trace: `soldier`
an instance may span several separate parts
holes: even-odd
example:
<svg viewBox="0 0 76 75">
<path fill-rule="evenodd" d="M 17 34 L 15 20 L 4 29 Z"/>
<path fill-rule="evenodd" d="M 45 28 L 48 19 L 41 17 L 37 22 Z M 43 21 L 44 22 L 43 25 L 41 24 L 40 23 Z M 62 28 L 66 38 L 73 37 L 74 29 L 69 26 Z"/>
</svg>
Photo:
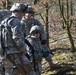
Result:
<svg viewBox="0 0 76 75">
<path fill-rule="evenodd" d="M 22 17 L 26 11 L 27 7 L 27 5 L 22 4 L 18 3 L 14 3 L 16 4 L 13 4 L 10 10 L 12 13 L 12 15 L 8 18 L 7 18 L 3 21 L 2 22 L 3 25 L 7 19 L 8 20 L 4 26 L 7 26 L 7 30 L 4 37 L 6 38 L 4 39 L 3 40 L 3 46 L 5 50 L 6 54 L 6 59 L 4 59 L 5 71 L 6 69 L 5 73 L 6 71 L 5 75 L 14 75 L 12 71 L 13 71 L 15 68 L 20 75 L 36 75 L 34 71 L 32 66 L 31 66 L 30 62 L 26 56 L 25 57 L 26 51 L 24 39 L 24 35 L 20 21 L 22 18 Z M 10 63 L 9 65 L 7 64 Z M 16 74 L 16 75 L 17 75 L 19 74 Z"/>
<path fill-rule="evenodd" d="M 39 75 L 41 75 L 42 67 L 41 63 L 43 55 L 42 52 L 42 47 L 40 39 L 41 31 L 40 27 L 37 25 L 34 26 L 32 26 L 30 31 L 30 35 L 26 37 L 26 38 L 32 46 L 34 50 L 34 56 L 35 60 L 33 62 L 33 58 L 31 57 L 33 57 L 31 48 L 28 46 L 27 47 L 27 52 L 30 57 L 30 59 L 32 62 L 33 65 L 35 61 L 36 73 Z"/>
<path fill-rule="evenodd" d="M 27 37 L 27 35 L 29 35 L 30 30 L 32 26 L 38 25 L 41 29 L 41 34 L 40 38 L 43 49 L 43 54 L 44 52 L 43 56 L 49 64 L 50 66 L 50 70 L 55 69 L 61 68 L 61 66 L 54 64 L 53 63 L 50 56 L 50 49 L 47 47 L 46 42 L 46 32 L 44 31 L 44 27 L 43 26 L 40 22 L 39 20 L 38 22 L 38 20 L 34 18 L 34 9 L 30 6 L 28 6 L 27 12 L 26 12 L 24 17 L 22 18 L 21 23 L 24 31 Z"/>
<path fill-rule="evenodd" d="M 45 40 L 46 38 L 46 33 L 45 33 L 43 25 L 39 22 L 41 21 L 38 21 L 38 20 L 34 18 L 34 9 L 30 6 L 28 6 L 28 8 L 26 12 L 24 17 L 22 18 L 21 22 L 26 34 L 26 37 L 28 35 L 32 26 L 36 25 L 40 26 L 42 34 L 41 36 L 41 40 Z"/>
</svg>

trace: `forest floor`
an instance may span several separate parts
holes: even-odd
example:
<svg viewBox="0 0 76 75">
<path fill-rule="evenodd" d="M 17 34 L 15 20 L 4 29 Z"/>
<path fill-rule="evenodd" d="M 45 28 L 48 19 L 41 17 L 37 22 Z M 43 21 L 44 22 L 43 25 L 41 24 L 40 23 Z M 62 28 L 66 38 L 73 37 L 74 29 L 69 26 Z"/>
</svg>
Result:
<svg viewBox="0 0 76 75">
<path fill-rule="evenodd" d="M 74 68 L 75 70 L 75 71 L 74 71 L 66 72 L 68 73 L 63 75 L 76 75 L 76 57 L 76 52 L 73 53 L 69 51 L 62 51 L 64 52 L 60 51 L 57 51 L 52 57 L 53 63 L 63 65 L 64 67 L 62 71 L 66 69 L 66 68 L 70 69 L 68 68 Z M 61 69 L 50 71 L 49 66 L 45 59 L 44 58 L 42 63 L 43 65 L 43 74 L 41 75 L 54 75 Z M 62 74 L 57 74 L 60 75 Z"/>
<path fill-rule="evenodd" d="M 71 69 L 69 68 L 74 68 L 75 71 L 72 71 L 68 72 L 65 74 L 64 75 L 76 75 L 76 52 L 71 52 L 70 44 L 67 33 L 65 32 L 67 31 L 60 28 L 60 30 L 58 26 L 58 28 L 54 27 L 55 28 L 52 28 L 50 32 L 51 32 L 49 38 L 50 36 L 49 42 L 50 44 L 49 45 L 50 49 L 53 53 L 55 55 L 51 55 L 51 57 L 53 61 L 53 63 L 58 64 L 65 66 L 63 69 L 61 69 L 50 71 L 49 66 L 49 65 L 45 59 L 43 57 L 42 66 L 42 75 L 61 75 L 63 74 L 55 74 L 58 72 L 62 72 L 63 70 L 63 73 L 68 69 L 66 68 Z M 71 31 L 73 38 L 75 46 L 76 48 L 76 26 L 72 28 Z"/>
<path fill-rule="evenodd" d="M 62 29 L 58 30 L 59 29 L 56 30 L 51 32 L 50 35 L 50 45 L 51 51 L 55 54 L 53 55 L 52 56 L 53 63 L 63 65 L 64 67 L 64 68 L 56 70 L 51 71 L 49 70 L 49 66 L 46 60 L 44 58 L 42 62 L 43 66 L 41 67 L 43 67 L 43 71 L 42 75 L 61 75 L 63 74 L 55 74 L 59 71 L 62 72 L 62 70 L 64 74 L 66 67 L 67 69 L 73 68 L 74 71 L 67 72 L 67 73 L 62 75 L 66 75 L 76 75 L 76 52 L 71 52 L 70 44 L 67 33 L 66 34 L 66 30 L 60 30 Z M 76 48 L 76 27 L 73 27 L 71 30 L 71 31 L 73 38 L 75 46 Z M 68 71 L 70 70 L 66 70 Z"/>
</svg>

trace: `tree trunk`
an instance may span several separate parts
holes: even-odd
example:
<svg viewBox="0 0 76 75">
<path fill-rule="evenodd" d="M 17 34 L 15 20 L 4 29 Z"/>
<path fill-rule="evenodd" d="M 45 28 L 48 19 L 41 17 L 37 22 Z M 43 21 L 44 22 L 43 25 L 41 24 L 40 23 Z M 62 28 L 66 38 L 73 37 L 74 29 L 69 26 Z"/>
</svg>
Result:
<svg viewBox="0 0 76 75">
<path fill-rule="evenodd" d="M 66 4 L 67 8 L 67 24 L 66 22 L 67 28 L 67 33 L 71 44 L 71 48 L 73 52 L 75 50 L 74 43 L 70 30 L 70 26 L 69 13 L 69 0 L 67 0 L 67 6 Z"/>
<path fill-rule="evenodd" d="M 71 44 L 71 48 L 73 52 L 75 51 L 74 42 L 71 34 L 70 29 L 67 23 L 67 33 Z"/>
<path fill-rule="evenodd" d="M 47 45 L 49 48 L 49 34 L 48 23 L 48 4 L 47 2 L 45 6 L 46 12 L 46 31 L 47 35 L 46 33 L 47 39 Z"/>
<path fill-rule="evenodd" d="M 70 7 L 71 17 L 73 14 L 73 4 L 72 0 L 70 2 Z M 73 22 L 74 21 L 70 20 L 70 29 L 71 27 Z"/>
<path fill-rule="evenodd" d="M 71 14 L 69 12 L 70 8 L 69 10 L 69 0 L 66 1 L 66 6 L 67 8 L 66 9 L 67 13 L 66 11 L 67 16 L 65 17 L 64 15 L 66 14 L 63 14 L 62 10 L 64 10 L 60 7 L 62 7 L 61 2 L 63 0 L 59 0 L 59 5 L 62 17 L 64 21 L 64 22 L 66 25 L 67 32 L 68 36 L 71 46 L 72 51 L 75 51 L 75 48 L 73 39 L 71 34 L 70 29 L 72 23 L 70 23 L 69 15 L 73 15 L 72 14 L 72 7 L 71 10 Z M 71 4 L 71 6 L 72 6 L 72 5 Z"/>
<path fill-rule="evenodd" d="M 11 3 L 9 0 L 6 0 L 6 9 L 10 9 Z"/>
</svg>

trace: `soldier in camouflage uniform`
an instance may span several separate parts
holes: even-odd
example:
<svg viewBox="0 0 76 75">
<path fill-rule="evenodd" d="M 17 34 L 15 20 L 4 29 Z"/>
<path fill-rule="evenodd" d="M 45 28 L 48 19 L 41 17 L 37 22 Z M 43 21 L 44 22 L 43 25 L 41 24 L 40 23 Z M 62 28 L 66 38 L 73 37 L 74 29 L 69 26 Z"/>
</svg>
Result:
<svg viewBox="0 0 76 75">
<path fill-rule="evenodd" d="M 38 20 L 34 18 L 34 9 L 30 6 L 28 6 L 28 8 L 26 12 L 24 17 L 22 18 L 21 22 L 23 27 L 25 31 L 24 32 L 26 33 L 26 37 L 28 35 L 32 26 L 36 25 L 40 26 L 42 35 L 41 38 L 43 40 L 47 39 L 46 38 L 46 33 L 45 33 L 43 25 L 39 22 L 41 21 L 38 21 Z"/>
<path fill-rule="evenodd" d="M 50 49 L 47 47 L 46 42 L 46 32 L 44 31 L 44 27 L 43 26 L 40 22 L 39 20 L 38 22 L 38 20 L 34 18 L 34 9 L 30 6 L 28 6 L 27 12 L 26 12 L 24 17 L 22 18 L 21 23 L 24 31 L 27 37 L 27 35 L 29 35 L 30 30 L 32 26 L 38 25 L 41 29 L 41 37 L 40 38 L 43 49 L 44 56 L 43 54 L 43 56 L 49 64 L 50 66 L 50 71 L 52 69 L 56 69 L 61 67 L 61 66 L 54 64 L 53 63 L 50 56 Z"/>
<path fill-rule="evenodd" d="M 27 52 L 30 57 L 30 59 L 32 62 L 32 64 L 34 64 L 36 68 L 36 73 L 39 75 L 41 75 L 42 67 L 41 63 L 43 55 L 42 52 L 42 47 L 40 39 L 41 31 L 40 27 L 37 25 L 34 26 L 33 25 L 30 31 L 30 35 L 26 37 L 26 38 L 32 46 L 34 50 L 34 56 L 35 60 L 33 61 L 33 57 L 31 48 L 28 46 L 27 47 Z M 35 64 L 34 62 L 35 61 Z"/>
<path fill-rule="evenodd" d="M 8 30 L 8 34 L 6 36 L 6 40 L 5 38 L 6 43 L 5 41 L 4 44 L 6 52 L 6 58 L 4 59 L 5 71 L 5 75 L 19 75 L 17 74 L 13 74 L 14 72 L 12 71 L 17 70 L 17 72 L 21 75 L 36 75 L 36 74 L 33 69 L 33 68 L 30 63 L 30 62 L 26 56 L 25 57 L 26 51 L 24 39 L 24 35 L 20 21 L 22 18 L 22 17 L 24 14 L 27 8 L 27 5 L 22 4 L 18 3 L 16 3 L 14 4 L 13 5 L 10 10 L 12 12 L 11 19 L 8 20 L 8 25 L 10 28 Z M 1 22 L 4 23 L 7 19 L 7 18 L 3 21 Z M 9 66 L 8 64 L 9 62 Z"/>
</svg>

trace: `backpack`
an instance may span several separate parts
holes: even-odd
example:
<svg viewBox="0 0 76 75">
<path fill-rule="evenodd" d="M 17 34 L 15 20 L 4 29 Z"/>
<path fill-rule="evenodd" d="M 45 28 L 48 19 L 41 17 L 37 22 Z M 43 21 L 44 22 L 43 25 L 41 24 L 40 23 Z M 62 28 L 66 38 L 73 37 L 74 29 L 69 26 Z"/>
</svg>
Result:
<svg viewBox="0 0 76 75">
<path fill-rule="evenodd" d="M 9 27 L 8 22 L 11 18 L 12 19 L 16 17 L 9 17 L 5 19 L 0 23 L 0 55 L 1 57 L 6 56 L 6 52 L 5 47 L 7 47 L 7 43 L 6 45 L 7 42 L 7 38 L 6 36 L 8 33 L 8 29 L 10 26 Z"/>
<path fill-rule="evenodd" d="M 2 38 L 1 35 L 2 37 L 1 28 L 1 23 L 0 25 L 0 56 L 1 56 L 3 51 L 2 44 Z"/>
<path fill-rule="evenodd" d="M 11 15 L 11 12 L 9 10 L 5 9 L 1 10 L 0 11 L 0 22 Z"/>
</svg>

